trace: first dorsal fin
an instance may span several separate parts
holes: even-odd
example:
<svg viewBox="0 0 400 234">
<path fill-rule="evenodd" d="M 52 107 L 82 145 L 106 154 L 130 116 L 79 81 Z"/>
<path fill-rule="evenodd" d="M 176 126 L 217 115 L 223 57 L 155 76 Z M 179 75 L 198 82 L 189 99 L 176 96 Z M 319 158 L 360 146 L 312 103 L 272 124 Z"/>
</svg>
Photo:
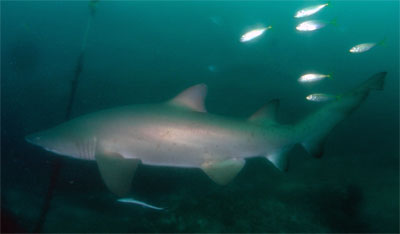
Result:
<svg viewBox="0 0 400 234">
<path fill-rule="evenodd" d="M 207 86 L 204 84 L 199 84 L 194 86 L 190 87 L 183 91 L 174 98 L 173 99 L 169 101 L 169 103 L 189 108 L 189 109 L 200 112 L 206 112 L 204 101 L 207 94 Z"/>
<path fill-rule="evenodd" d="M 262 124 L 273 123 L 277 122 L 276 121 L 277 109 L 278 111 L 280 101 L 278 100 L 280 99 L 273 99 L 266 104 L 251 116 L 250 115 L 249 121 L 250 121 Z"/>
</svg>

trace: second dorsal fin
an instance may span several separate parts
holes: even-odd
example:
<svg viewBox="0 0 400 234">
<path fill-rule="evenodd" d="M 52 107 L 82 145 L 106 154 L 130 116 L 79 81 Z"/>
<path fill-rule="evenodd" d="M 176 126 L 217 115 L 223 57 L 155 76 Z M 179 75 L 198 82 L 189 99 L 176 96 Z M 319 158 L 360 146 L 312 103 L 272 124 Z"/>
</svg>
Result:
<svg viewBox="0 0 400 234">
<path fill-rule="evenodd" d="M 180 106 L 186 107 L 192 110 L 200 112 L 206 112 L 204 101 L 207 94 L 207 86 L 204 84 L 199 84 L 188 88 L 183 91 L 176 96 L 176 97 L 169 101 L 169 103 Z"/>
<path fill-rule="evenodd" d="M 276 123 L 276 119 L 277 111 L 279 107 L 279 103 L 280 103 L 279 99 L 273 99 L 266 104 L 251 116 L 250 115 L 249 121 L 262 124 L 272 123 Z"/>
</svg>

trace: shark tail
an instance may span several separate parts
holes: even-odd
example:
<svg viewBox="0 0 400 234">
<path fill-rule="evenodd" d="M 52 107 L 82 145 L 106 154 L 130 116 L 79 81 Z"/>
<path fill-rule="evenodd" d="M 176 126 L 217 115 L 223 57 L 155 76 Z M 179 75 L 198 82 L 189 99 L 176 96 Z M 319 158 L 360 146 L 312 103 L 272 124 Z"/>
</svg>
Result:
<svg viewBox="0 0 400 234">
<path fill-rule="evenodd" d="M 360 106 L 368 96 L 371 90 L 383 90 L 384 80 L 387 73 L 385 72 L 381 72 L 374 75 L 357 87 L 344 94 L 340 95 L 338 99 L 327 104 L 298 123 L 295 127 L 295 134 L 297 138 L 297 142 L 301 144 L 309 154 L 315 157 L 321 157 L 323 154 L 323 147 L 327 137 L 333 128 Z"/>
</svg>

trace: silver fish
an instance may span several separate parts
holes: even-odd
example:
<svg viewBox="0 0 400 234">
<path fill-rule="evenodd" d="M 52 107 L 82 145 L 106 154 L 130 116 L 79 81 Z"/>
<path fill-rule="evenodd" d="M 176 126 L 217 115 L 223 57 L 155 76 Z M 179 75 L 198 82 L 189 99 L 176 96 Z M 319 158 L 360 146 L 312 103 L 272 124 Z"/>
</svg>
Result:
<svg viewBox="0 0 400 234">
<path fill-rule="evenodd" d="M 336 100 L 340 97 L 336 95 L 334 95 L 321 93 L 317 93 L 315 94 L 311 94 L 306 97 L 307 100 L 317 102 L 323 102 Z"/>
<path fill-rule="evenodd" d="M 131 198 L 121 198 L 117 200 L 118 202 L 134 204 L 143 206 L 144 207 L 153 209 L 158 210 L 164 210 L 164 208 L 154 206 L 144 202 Z"/>
<path fill-rule="evenodd" d="M 310 31 L 314 31 L 322 28 L 329 24 L 337 25 L 336 24 L 336 20 L 331 21 L 329 22 L 318 20 L 310 20 L 301 23 L 296 26 L 296 30 L 301 31 L 306 31 L 306 32 Z"/>
<path fill-rule="evenodd" d="M 386 43 L 386 37 L 380 41 L 376 43 L 374 42 L 366 43 L 362 43 L 354 46 L 350 49 L 349 50 L 350 53 L 362 53 L 368 51 L 376 46 L 385 45 Z"/>
<path fill-rule="evenodd" d="M 324 8 L 325 7 L 329 5 L 329 2 L 327 3 L 314 6 L 311 6 L 300 10 L 296 12 L 295 16 L 293 17 L 297 18 L 300 18 L 310 16 L 318 12 Z"/>
<path fill-rule="evenodd" d="M 247 42 L 252 40 L 260 36 L 267 30 L 272 28 L 272 26 L 267 26 L 269 27 L 265 27 L 252 30 L 242 35 L 240 39 L 240 42 Z"/>
<path fill-rule="evenodd" d="M 327 74 L 308 73 L 303 75 L 297 80 L 302 83 L 313 82 L 319 81 L 325 78 L 331 78 L 331 75 Z"/>
<path fill-rule="evenodd" d="M 368 51 L 377 45 L 377 43 L 363 43 L 352 47 L 349 51 L 351 53 L 362 53 Z"/>
</svg>

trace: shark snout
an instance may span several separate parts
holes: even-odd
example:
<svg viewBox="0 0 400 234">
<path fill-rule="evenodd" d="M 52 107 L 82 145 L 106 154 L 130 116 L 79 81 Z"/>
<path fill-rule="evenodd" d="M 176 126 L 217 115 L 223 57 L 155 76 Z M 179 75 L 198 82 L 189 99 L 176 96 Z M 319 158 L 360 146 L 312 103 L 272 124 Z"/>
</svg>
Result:
<svg viewBox="0 0 400 234">
<path fill-rule="evenodd" d="M 32 135 L 27 135 L 25 138 L 26 141 L 32 144 L 43 148 L 46 150 L 50 151 L 55 152 L 55 149 L 56 145 L 54 144 L 54 140 L 52 140 L 47 136 L 43 135 L 42 132 L 38 132 L 40 133 L 30 134 Z"/>
<path fill-rule="evenodd" d="M 62 136 L 58 136 L 53 133 L 55 132 L 50 129 L 51 130 L 47 130 L 35 133 L 25 136 L 25 140 L 30 143 L 34 145 L 38 146 L 48 151 L 59 154 L 64 154 L 62 155 L 76 153 L 76 145 L 69 142 L 68 138 L 66 138 Z"/>
</svg>

